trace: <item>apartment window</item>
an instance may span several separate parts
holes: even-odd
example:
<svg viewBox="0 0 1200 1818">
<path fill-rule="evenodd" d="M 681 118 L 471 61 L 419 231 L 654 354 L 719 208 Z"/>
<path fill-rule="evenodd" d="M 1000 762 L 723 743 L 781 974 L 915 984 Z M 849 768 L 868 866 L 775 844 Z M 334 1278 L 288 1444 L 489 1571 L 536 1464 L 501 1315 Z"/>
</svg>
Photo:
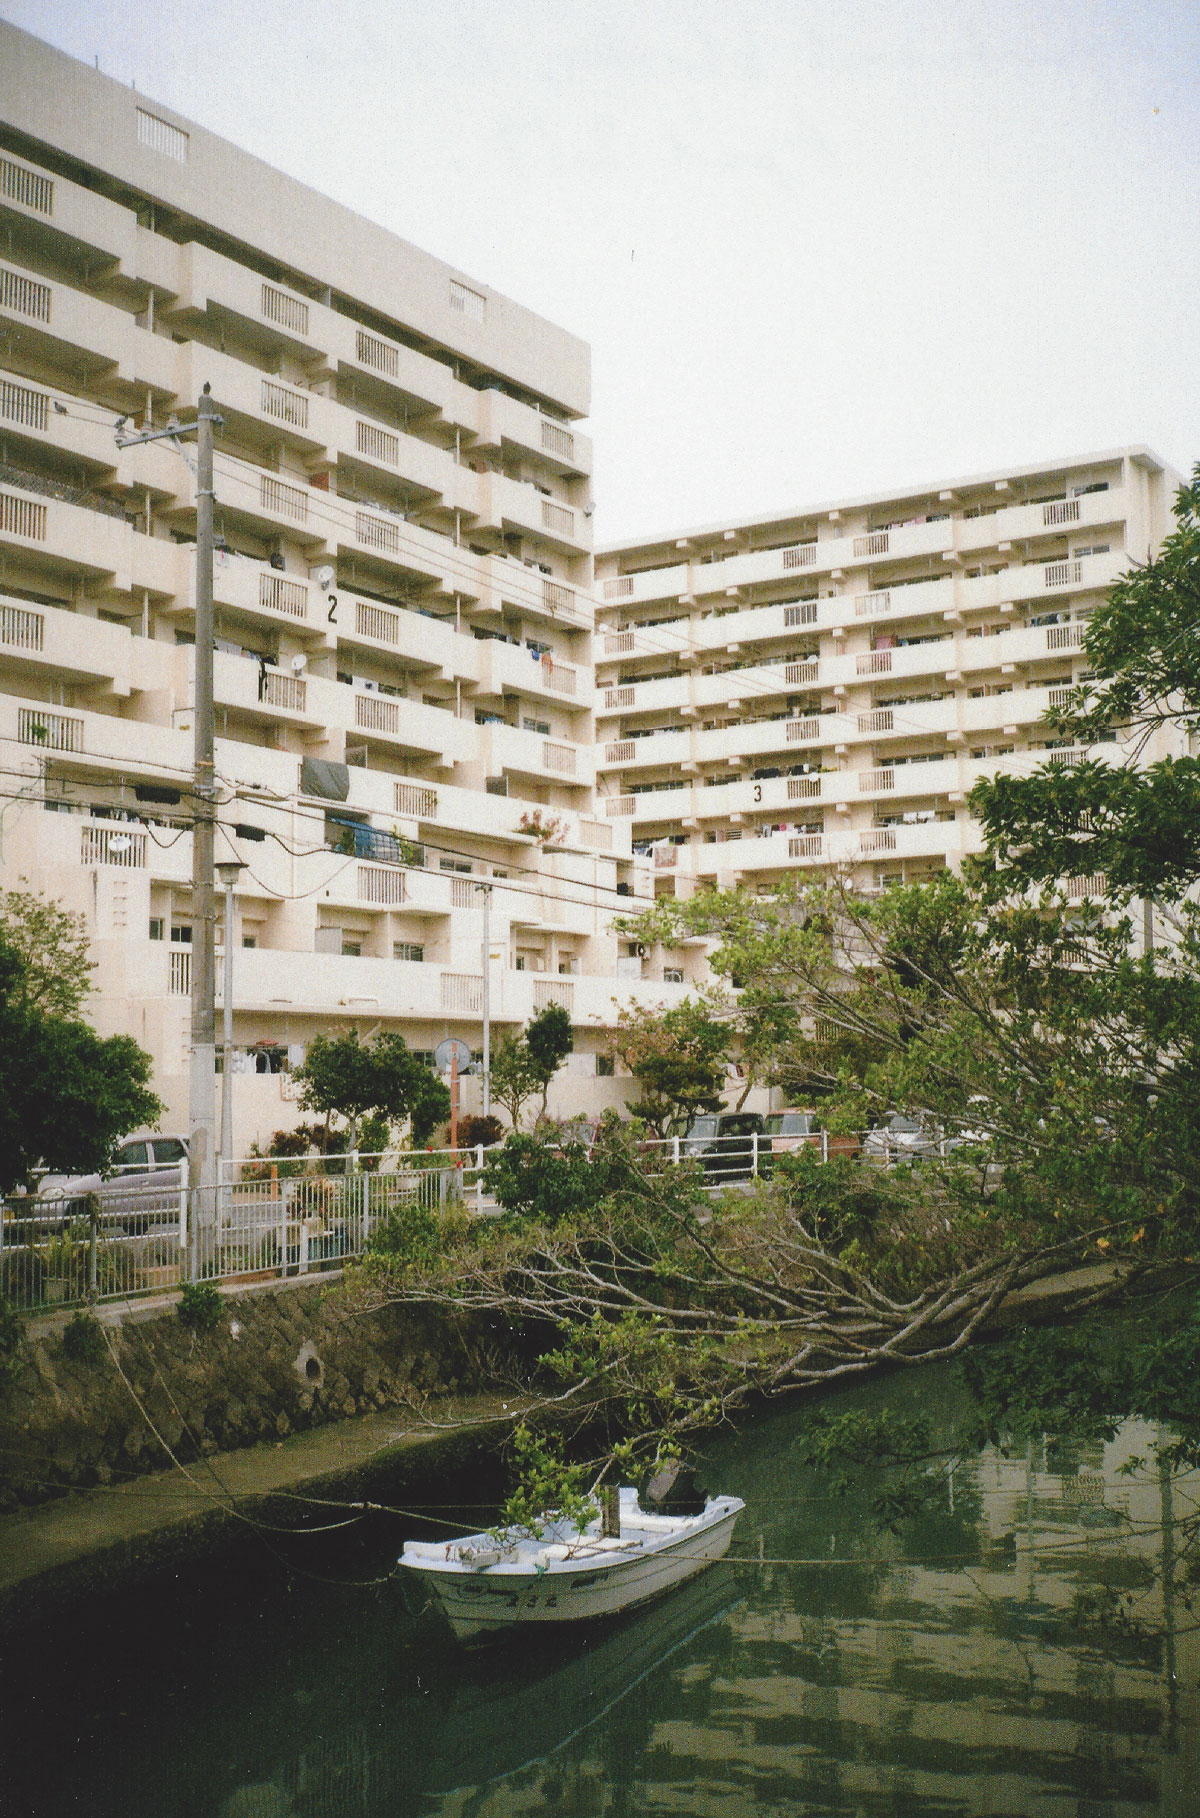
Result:
<svg viewBox="0 0 1200 1818">
<path fill-rule="evenodd" d="M 531 717 L 524 717 L 522 721 L 523 729 L 544 736 L 549 736 L 551 731 L 550 723 Z"/>
<path fill-rule="evenodd" d="M 410 963 L 423 963 L 425 955 L 424 945 L 405 941 L 393 943 L 393 959 L 399 961 Z"/>
<path fill-rule="evenodd" d="M 170 931 L 170 938 L 173 943 L 190 945 L 192 941 L 192 929 L 190 925 L 172 925 Z"/>
<path fill-rule="evenodd" d="M 1077 547 L 1073 553 L 1076 558 L 1109 553 L 1111 547 L 1108 543 Z"/>
<path fill-rule="evenodd" d="M 467 875 L 471 875 L 474 867 L 470 861 L 448 858 L 441 858 L 438 865 L 441 870 Z"/>
<path fill-rule="evenodd" d="M 255 949 L 257 946 L 257 937 L 254 935 L 244 935 L 242 938 L 242 945 L 243 949 Z"/>
<path fill-rule="evenodd" d="M 344 934 L 341 943 L 341 952 L 343 956 L 358 957 L 362 955 L 363 948 L 361 936 Z"/>
<path fill-rule="evenodd" d="M 672 967 L 665 967 L 663 971 L 663 978 L 664 982 L 682 984 L 684 980 L 684 974 L 682 968 Z"/>
<path fill-rule="evenodd" d="M 165 927 L 163 918 L 153 916 L 149 921 L 149 940 L 154 941 L 163 941 L 165 937 Z"/>
<path fill-rule="evenodd" d="M 596 1077 L 613 1077 L 615 1072 L 614 1057 L 610 1054 L 596 1054 Z"/>
</svg>

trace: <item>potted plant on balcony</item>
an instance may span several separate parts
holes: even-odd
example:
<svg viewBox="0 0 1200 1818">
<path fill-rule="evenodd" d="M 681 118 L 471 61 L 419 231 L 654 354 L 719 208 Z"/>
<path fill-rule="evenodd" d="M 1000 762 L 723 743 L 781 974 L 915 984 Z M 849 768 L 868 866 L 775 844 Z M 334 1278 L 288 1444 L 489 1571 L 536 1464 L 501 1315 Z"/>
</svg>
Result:
<svg viewBox="0 0 1200 1818">
<path fill-rule="evenodd" d="M 567 835 L 568 827 L 565 821 L 557 817 L 543 813 L 541 809 L 536 808 L 522 814 L 518 822 L 517 831 L 522 834 L 535 839 L 545 846 L 561 843 Z"/>
</svg>

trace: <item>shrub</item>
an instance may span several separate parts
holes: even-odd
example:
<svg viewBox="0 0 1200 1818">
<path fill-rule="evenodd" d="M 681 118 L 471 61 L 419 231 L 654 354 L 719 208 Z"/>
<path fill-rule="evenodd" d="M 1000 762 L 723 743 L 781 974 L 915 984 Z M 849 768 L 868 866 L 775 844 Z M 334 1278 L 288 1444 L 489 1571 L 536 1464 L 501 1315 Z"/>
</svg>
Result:
<svg viewBox="0 0 1200 1818">
<path fill-rule="evenodd" d="M 88 1365 L 98 1364 L 107 1356 L 108 1350 L 99 1321 L 92 1315 L 79 1309 L 71 1317 L 63 1331 L 62 1340 L 63 1352 L 70 1362 Z"/>
<path fill-rule="evenodd" d="M 182 1323 L 195 1332 L 211 1332 L 218 1326 L 222 1318 L 224 1303 L 218 1284 L 214 1282 L 194 1282 L 185 1284 L 181 1291 L 177 1312 Z"/>
<path fill-rule="evenodd" d="M 504 1127 L 500 1119 L 491 1115 L 470 1115 L 459 1121 L 459 1142 L 461 1147 L 491 1146 L 500 1141 L 504 1133 Z"/>
<path fill-rule="evenodd" d="M 0 1382 L 12 1370 L 21 1341 L 22 1331 L 21 1324 L 6 1295 L 0 1291 Z"/>
</svg>

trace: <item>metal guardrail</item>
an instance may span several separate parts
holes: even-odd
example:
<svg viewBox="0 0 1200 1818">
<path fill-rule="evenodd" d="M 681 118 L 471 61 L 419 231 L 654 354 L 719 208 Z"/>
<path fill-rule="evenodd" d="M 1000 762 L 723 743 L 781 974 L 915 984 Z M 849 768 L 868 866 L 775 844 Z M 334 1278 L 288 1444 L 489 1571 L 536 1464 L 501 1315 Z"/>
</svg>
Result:
<svg viewBox="0 0 1200 1818">
<path fill-rule="evenodd" d="M 0 1230 L 0 1288 L 15 1311 L 26 1312 L 163 1293 L 192 1280 L 265 1281 L 328 1273 L 362 1257 L 375 1230 L 393 1213 L 413 1206 L 441 1212 L 456 1206 L 480 1215 L 491 1209 L 482 1188 L 486 1149 L 479 1148 L 289 1159 L 255 1158 L 233 1162 L 216 1188 L 196 1191 L 178 1184 L 178 1170 L 129 1172 L 105 1180 L 98 1192 L 19 1197 L 4 1201 Z M 919 1134 L 898 1138 L 883 1128 L 863 1133 L 770 1137 L 756 1133 L 639 1139 L 638 1154 L 650 1165 L 696 1164 L 709 1187 L 769 1177 L 781 1156 L 805 1148 L 821 1162 L 847 1155 L 885 1166 L 949 1154 L 967 1139 Z"/>
<path fill-rule="evenodd" d="M 164 1181 L 145 1172 L 118 1174 L 105 1181 L 98 1192 L 19 1197 L 5 1201 L 0 1226 L 0 1289 L 15 1310 L 25 1312 L 140 1296 L 176 1289 L 189 1280 L 264 1281 L 326 1273 L 362 1256 L 375 1229 L 397 1210 L 417 1206 L 440 1211 L 456 1205 L 482 1212 L 483 1148 L 290 1161 L 258 1158 L 233 1165 L 232 1176 L 211 1189 L 191 1190 L 178 1184 L 178 1169 L 163 1170 Z"/>
</svg>

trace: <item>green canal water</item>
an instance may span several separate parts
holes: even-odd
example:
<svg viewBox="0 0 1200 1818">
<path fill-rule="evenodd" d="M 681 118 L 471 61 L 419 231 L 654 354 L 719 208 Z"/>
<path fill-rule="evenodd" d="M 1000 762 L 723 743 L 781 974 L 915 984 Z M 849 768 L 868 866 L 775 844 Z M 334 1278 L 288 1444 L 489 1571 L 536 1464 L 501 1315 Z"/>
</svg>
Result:
<svg viewBox="0 0 1200 1818">
<path fill-rule="evenodd" d="M 710 1484 L 746 1499 L 732 1560 L 637 1615 L 580 1639 L 529 1640 L 472 1656 L 457 1650 L 434 1615 L 409 1608 L 398 1583 L 351 1587 L 385 1570 L 406 1535 L 439 1531 L 397 1516 L 304 1537 L 246 1534 L 187 1573 L 77 1602 L 10 1636 L 5 1658 L 0 1811 L 15 1818 L 508 1818 L 537 1813 L 564 1818 L 781 1818 L 804 1814 L 1073 1818 L 1200 1813 L 1199 1612 L 1187 1609 L 1171 1568 L 1200 1495 L 1196 1480 L 1119 1471 L 1124 1460 L 1152 1453 L 1156 1432 L 1129 1421 L 1105 1444 L 1058 1436 L 961 1460 L 926 1512 L 893 1535 L 874 1526 L 864 1496 L 839 1501 L 795 1457 L 806 1410 L 795 1406 L 715 1439 L 707 1449 Z M 930 1370 L 870 1385 L 839 1398 L 839 1407 L 900 1402 L 952 1440 L 960 1395 L 951 1371 Z"/>
</svg>

